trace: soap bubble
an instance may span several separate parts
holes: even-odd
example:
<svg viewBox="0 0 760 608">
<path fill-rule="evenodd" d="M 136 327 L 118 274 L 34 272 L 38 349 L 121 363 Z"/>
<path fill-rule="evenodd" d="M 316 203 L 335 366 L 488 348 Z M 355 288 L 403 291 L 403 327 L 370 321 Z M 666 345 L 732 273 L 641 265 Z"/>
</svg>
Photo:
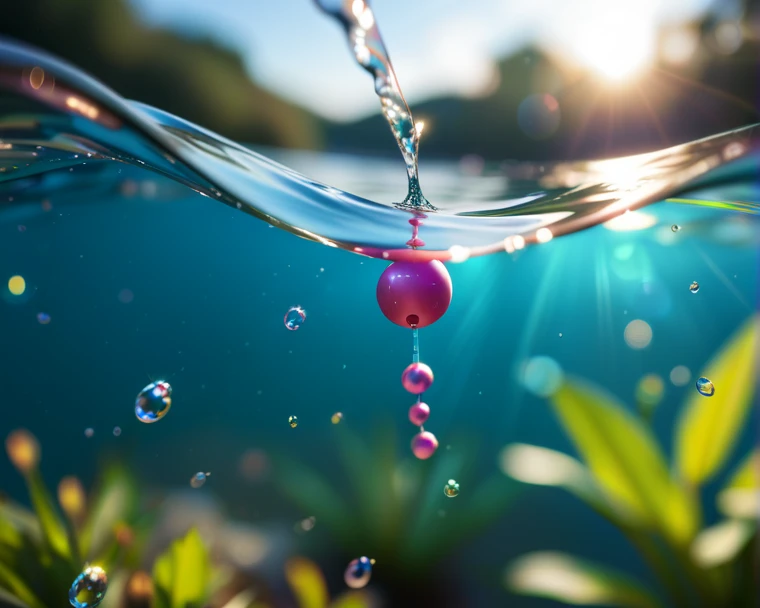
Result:
<svg viewBox="0 0 760 608">
<path fill-rule="evenodd" d="M 454 479 L 450 479 L 444 487 L 444 492 L 445 496 L 450 497 L 454 497 L 458 496 L 460 491 L 460 487 L 458 483 Z"/>
<path fill-rule="evenodd" d="M 156 381 L 146 386 L 137 396 L 135 407 L 135 412 L 138 419 L 143 422 L 148 423 L 153 423 L 164 417 L 171 407 L 171 397 L 172 389 L 168 382 L 162 381 Z"/>
<path fill-rule="evenodd" d="M 299 329 L 306 319 L 306 313 L 300 306 L 297 306 L 289 308 L 284 318 L 284 322 L 286 329 L 294 331 Z"/>
<path fill-rule="evenodd" d="M 192 476 L 190 483 L 192 488 L 197 489 L 204 485 L 210 473 L 199 472 Z"/>
<path fill-rule="evenodd" d="M 369 558 L 363 556 L 350 562 L 344 574 L 344 580 L 349 587 L 356 589 L 361 588 L 367 585 L 371 577 L 372 571 L 372 564 Z"/>
<path fill-rule="evenodd" d="M 93 608 L 99 605 L 105 596 L 108 588 L 108 580 L 105 572 L 101 567 L 94 566 L 88 567 L 76 577 L 69 590 L 69 602 L 75 608 Z"/>
<path fill-rule="evenodd" d="M 696 382 L 696 387 L 699 393 L 704 396 L 709 397 L 713 396 L 715 392 L 715 388 L 713 384 L 709 379 L 704 377 L 700 377 Z"/>
</svg>

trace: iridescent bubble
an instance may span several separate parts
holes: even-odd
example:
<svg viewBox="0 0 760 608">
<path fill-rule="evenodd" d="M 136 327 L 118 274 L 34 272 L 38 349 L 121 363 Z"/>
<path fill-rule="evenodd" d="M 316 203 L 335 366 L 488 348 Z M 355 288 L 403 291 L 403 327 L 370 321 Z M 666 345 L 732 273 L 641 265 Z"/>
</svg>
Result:
<svg viewBox="0 0 760 608">
<path fill-rule="evenodd" d="M 450 479 L 446 484 L 443 489 L 445 496 L 450 497 L 454 497 L 458 496 L 460 491 L 460 487 L 458 483 L 454 479 Z"/>
<path fill-rule="evenodd" d="M 75 608 L 93 608 L 99 605 L 106 595 L 108 584 L 107 576 L 104 570 L 97 566 L 88 567 L 76 577 L 69 590 L 69 602 Z"/>
<path fill-rule="evenodd" d="M 346 569 L 344 576 L 344 580 L 348 586 L 355 589 L 362 588 L 367 585 L 371 577 L 372 571 L 372 564 L 370 559 L 364 556 L 351 561 Z"/>
<path fill-rule="evenodd" d="M 51 320 L 51 316 L 45 312 L 41 312 L 37 314 L 37 319 L 40 324 L 45 325 L 49 324 Z"/>
<path fill-rule="evenodd" d="M 143 422 L 148 423 L 153 423 L 164 417 L 171 407 L 171 399 L 172 389 L 168 382 L 162 381 L 156 381 L 146 386 L 137 396 L 135 407 L 135 412 L 138 419 Z"/>
<path fill-rule="evenodd" d="M 286 329 L 294 331 L 299 329 L 306 319 L 306 313 L 300 306 L 290 307 L 284 318 L 284 322 Z"/>
<path fill-rule="evenodd" d="M 197 489 L 204 485 L 210 473 L 199 472 L 191 477 L 190 483 L 191 487 Z"/>
<path fill-rule="evenodd" d="M 713 396 L 715 392 L 715 388 L 712 382 L 708 378 L 704 377 L 700 377 L 696 382 L 696 387 L 699 393 L 704 396 L 709 397 Z"/>
<path fill-rule="evenodd" d="M 293 415 L 291 415 L 288 420 L 289 424 L 292 428 L 296 428 L 298 424 L 298 420 L 297 416 Z"/>
<path fill-rule="evenodd" d="M 339 424 L 342 420 L 343 419 L 343 415 L 341 412 L 337 412 L 332 415 L 331 420 L 332 424 Z"/>
<path fill-rule="evenodd" d="M 674 223 L 671 227 L 672 232 L 675 232 L 673 233 L 680 231 L 681 227 L 679 225 L 675 224 Z"/>
<path fill-rule="evenodd" d="M 699 282 L 693 281 L 690 285 L 689 289 L 692 293 L 696 294 L 699 291 L 700 287 L 698 283 Z"/>
</svg>

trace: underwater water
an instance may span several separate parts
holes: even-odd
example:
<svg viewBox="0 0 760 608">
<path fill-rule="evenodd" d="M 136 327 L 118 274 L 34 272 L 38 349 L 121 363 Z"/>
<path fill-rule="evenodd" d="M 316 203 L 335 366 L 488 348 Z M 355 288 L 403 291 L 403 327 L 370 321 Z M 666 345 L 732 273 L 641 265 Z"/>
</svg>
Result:
<svg viewBox="0 0 760 608">
<path fill-rule="evenodd" d="M 754 337 L 760 241 L 757 126 L 629 159 L 473 167 L 466 163 L 427 162 L 420 173 L 429 207 L 410 205 L 407 186 L 417 178 L 415 137 L 406 175 L 386 160 L 275 150 L 254 151 L 153 108 L 123 99 L 62 61 L 7 41 L 0 44 L 0 252 L 3 406 L 2 432 L 10 458 L 0 460 L 0 487 L 7 497 L 0 522 L 0 604 L 39 605 L 18 590 L 21 579 L 36 598 L 66 597 L 76 576 L 95 561 L 110 575 L 102 606 L 138 605 L 173 606 L 327 606 L 315 576 L 334 600 L 356 588 L 358 606 L 548 606 L 563 598 L 579 604 L 712 606 L 754 604 L 752 566 L 755 511 L 715 497 L 726 490 L 755 492 L 753 481 L 731 484 L 753 448 L 756 427 Z M 408 408 L 416 401 L 399 381 L 412 356 L 412 331 L 389 323 L 377 305 L 375 288 L 389 261 L 445 261 L 453 283 L 452 305 L 438 323 L 419 329 L 419 359 L 434 370 L 435 380 L 424 396 L 432 411 L 424 426 L 438 438 L 438 451 L 426 461 L 413 456 Z M 16 503 L 49 513 L 32 466 L 25 464 L 16 429 L 31 431 L 41 446 L 40 472 L 62 514 L 31 525 Z M 46 579 L 16 555 L 14 530 L 27 525 L 62 575 Z M 577 557 L 613 569 L 653 592 L 630 591 L 612 576 L 566 560 Z M 728 520 L 734 541 L 703 539 L 701 531 Z M 193 565 L 194 527 L 213 567 Z M 157 566 L 173 541 L 184 538 L 173 568 Z M 109 464 L 132 481 L 107 485 Z M 94 493 L 87 506 L 73 498 L 81 486 Z M 651 553 L 674 558 L 675 574 Z M 102 487 L 121 487 L 101 503 Z M 65 549 L 71 531 L 82 540 Z"/>
</svg>

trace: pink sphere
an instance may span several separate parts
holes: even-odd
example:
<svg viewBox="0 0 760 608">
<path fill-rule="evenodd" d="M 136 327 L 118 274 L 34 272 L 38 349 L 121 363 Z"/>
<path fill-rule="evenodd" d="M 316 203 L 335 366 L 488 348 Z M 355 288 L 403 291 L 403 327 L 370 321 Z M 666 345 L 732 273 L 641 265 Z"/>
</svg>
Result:
<svg viewBox="0 0 760 608">
<path fill-rule="evenodd" d="M 428 365 L 419 362 L 410 364 L 403 372 L 401 381 L 404 388 L 409 392 L 413 394 L 420 394 L 429 389 L 433 382 L 434 378 L 432 370 Z"/>
<path fill-rule="evenodd" d="M 426 262 L 395 262 L 386 268 L 378 281 L 376 296 L 383 314 L 392 322 L 403 327 L 424 327 L 430 325 L 443 316 L 450 304 L 452 297 L 452 281 L 446 268 L 438 259 Z"/>
<path fill-rule="evenodd" d="M 425 402 L 418 402 L 411 406 L 409 410 L 409 419 L 411 423 L 417 426 L 422 426 L 427 420 L 430 414 L 430 408 Z"/>
<path fill-rule="evenodd" d="M 425 431 L 414 436 L 412 440 L 411 447 L 414 454 L 418 459 L 424 460 L 429 458 L 434 454 L 438 447 L 438 440 L 432 433 Z"/>
</svg>

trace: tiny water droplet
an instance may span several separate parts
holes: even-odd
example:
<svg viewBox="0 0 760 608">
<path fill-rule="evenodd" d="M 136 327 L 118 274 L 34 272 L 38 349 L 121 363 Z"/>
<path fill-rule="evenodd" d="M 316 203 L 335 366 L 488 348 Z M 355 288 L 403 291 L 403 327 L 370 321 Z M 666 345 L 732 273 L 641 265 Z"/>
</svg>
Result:
<svg viewBox="0 0 760 608">
<path fill-rule="evenodd" d="M 191 478 L 190 483 L 191 487 L 195 489 L 202 487 L 205 483 L 210 473 L 198 472 Z"/>
<path fill-rule="evenodd" d="M 293 415 L 289 417 L 288 421 L 291 428 L 296 428 L 298 424 L 298 420 L 297 416 Z"/>
<path fill-rule="evenodd" d="M 108 586 L 108 580 L 105 572 L 102 568 L 95 566 L 88 567 L 76 577 L 69 590 L 69 602 L 75 608 L 93 608 L 99 605 L 104 598 L 106 594 Z"/>
<path fill-rule="evenodd" d="M 679 225 L 675 224 L 674 223 L 671 227 L 672 232 L 675 232 L 673 233 L 680 231 L 681 227 Z"/>
<path fill-rule="evenodd" d="M 715 388 L 713 384 L 709 379 L 704 377 L 700 377 L 696 382 L 696 387 L 699 393 L 704 396 L 709 397 L 713 396 L 715 392 Z"/>
<path fill-rule="evenodd" d="M 84 432 L 85 437 L 88 438 L 92 438 L 94 435 L 94 429 L 92 428 L 86 428 Z"/>
<path fill-rule="evenodd" d="M 343 415 L 341 412 L 337 412 L 332 415 L 331 420 L 332 424 L 339 424 L 342 420 L 343 419 Z"/>
<path fill-rule="evenodd" d="M 450 497 L 454 497 L 458 496 L 460 491 L 460 487 L 458 483 L 453 479 L 449 479 L 447 483 L 444 487 L 444 492 L 445 496 Z"/>
<path fill-rule="evenodd" d="M 690 285 L 689 289 L 692 293 L 696 294 L 699 291 L 700 287 L 698 283 L 699 282 L 693 281 Z"/>
<path fill-rule="evenodd" d="M 299 306 L 295 306 L 288 309 L 288 310 L 284 318 L 285 327 L 289 330 L 294 331 L 300 328 L 305 321 L 306 317 L 305 311 Z"/>
<path fill-rule="evenodd" d="M 168 382 L 162 381 L 157 381 L 148 385 L 138 394 L 135 404 L 135 414 L 140 421 L 146 423 L 153 423 L 164 417 L 171 407 L 171 399 L 172 389 Z"/>
<path fill-rule="evenodd" d="M 362 588 L 367 585 L 371 577 L 372 571 L 372 564 L 370 559 L 365 556 L 352 560 L 347 567 L 344 575 L 344 579 L 347 585 L 354 589 Z"/>
</svg>

